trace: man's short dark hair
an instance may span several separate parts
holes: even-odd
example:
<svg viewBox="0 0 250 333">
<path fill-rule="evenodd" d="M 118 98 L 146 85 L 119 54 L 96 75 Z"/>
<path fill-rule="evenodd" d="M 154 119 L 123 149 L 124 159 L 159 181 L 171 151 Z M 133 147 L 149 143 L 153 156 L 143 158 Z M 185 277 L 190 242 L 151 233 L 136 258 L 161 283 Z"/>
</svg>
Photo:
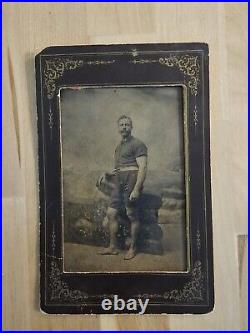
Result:
<svg viewBox="0 0 250 333">
<path fill-rule="evenodd" d="M 118 125 L 120 121 L 120 120 L 124 119 L 128 119 L 130 122 L 132 126 L 132 121 L 131 117 L 130 117 L 126 115 L 123 115 L 119 117 L 117 121 Z"/>
</svg>

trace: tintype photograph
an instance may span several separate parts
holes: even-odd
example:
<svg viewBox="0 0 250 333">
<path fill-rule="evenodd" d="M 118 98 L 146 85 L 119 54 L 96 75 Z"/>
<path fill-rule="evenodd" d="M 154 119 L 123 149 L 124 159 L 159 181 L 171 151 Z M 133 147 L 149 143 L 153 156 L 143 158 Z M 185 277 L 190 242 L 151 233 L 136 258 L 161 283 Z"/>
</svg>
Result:
<svg viewBox="0 0 250 333">
<path fill-rule="evenodd" d="M 60 89 L 62 166 L 64 245 L 64 271 L 69 272 L 109 272 L 130 271 L 141 272 L 164 271 L 177 272 L 186 271 L 188 267 L 188 222 L 186 216 L 186 206 L 184 124 L 184 90 L 182 86 L 166 86 L 138 87 L 101 87 L 97 88 L 75 87 Z"/>
<path fill-rule="evenodd" d="M 208 45 L 200 43 L 180 43 L 176 44 L 139 44 L 48 47 L 36 56 L 36 81 L 39 151 L 40 235 L 40 305 L 43 312 L 54 314 L 125 313 L 206 313 L 213 310 L 214 302 L 210 171 L 208 55 Z M 128 306 L 118 311 L 112 304 L 120 299 Z M 143 305 L 140 312 L 137 307 Z"/>
</svg>

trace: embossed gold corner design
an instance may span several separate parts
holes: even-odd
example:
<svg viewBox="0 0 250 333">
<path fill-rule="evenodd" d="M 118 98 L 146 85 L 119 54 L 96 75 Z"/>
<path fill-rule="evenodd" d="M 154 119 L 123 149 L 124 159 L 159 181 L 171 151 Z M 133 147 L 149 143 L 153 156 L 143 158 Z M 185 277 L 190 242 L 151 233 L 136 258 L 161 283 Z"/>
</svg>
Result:
<svg viewBox="0 0 250 333">
<path fill-rule="evenodd" d="M 191 281 L 185 284 L 183 288 L 184 289 L 179 290 L 175 289 L 171 291 L 164 293 L 164 299 L 170 301 L 172 301 L 176 303 L 189 302 L 200 302 L 204 301 L 204 296 L 203 292 L 204 284 L 204 276 L 202 270 L 202 265 L 200 261 L 199 260 L 194 263 L 194 266 L 191 272 Z"/>
<path fill-rule="evenodd" d="M 86 304 L 85 299 L 88 298 L 88 294 L 82 291 L 78 290 L 71 290 L 66 283 L 67 282 L 62 281 L 61 276 L 61 272 L 55 260 L 51 262 L 50 279 L 50 285 L 51 293 L 50 300 L 54 302 L 54 301 L 58 301 L 62 302 L 69 301 L 73 303 L 81 303 L 81 305 Z"/>
<path fill-rule="evenodd" d="M 49 284 L 51 293 L 50 298 L 51 302 L 63 302 L 70 301 L 74 304 L 75 303 L 79 303 L 82 305 L 86 305 L 85 299 L 89 298 L 88 297 L 88 293 L 78 290 L 73 290 L 68 286 L 66 282 L 62 281 L 62 273 L 55 259 L 53 259 L 50 264 Z M 52 258 L 56 258 L 55 254 L 56 244 L 56 239 L 55 226 L 53 223 L 53 228 L 51 236 Z M 56 259 L 61 259 L 60 257 Z"/>
<path fill-rule="evenodd" d="M 56 89 L 56 81 L 62 77 L 66 71 L 74 70 L 78 68 L 82 67 L 85 65 L 105 65 L 112 64 L 116 61 L 114 60 L 107 61 L 101 60 L 92 60 L 86 61 L 82 60 L 78 60 L 71 58 L 54 58 L 49 60 L 45 60 L 44 77 L 44 84 L 46 88 L 47 92 L 47 98 L 51 100 L 54 96 Z"/>
<path fill-rule="evenodd" d="M 196 96 L 198 93 L 198 86 L 200 81 L 199 77 L 200 73 L 200 68 L 198 58 L 198 56 L 188 55 L 175 55 L 173 56 L 163 57 L 156 59 L 142 59 L 134 60 L 130 61 L 130 63 L 137 64 L 143 64 L 158 63 L 158 64 L 170 67 L 177 67 L 184 75 L 188 77 L 188 81 L 187 84 L 190 89 L 191 94 Z"/>
</svg>

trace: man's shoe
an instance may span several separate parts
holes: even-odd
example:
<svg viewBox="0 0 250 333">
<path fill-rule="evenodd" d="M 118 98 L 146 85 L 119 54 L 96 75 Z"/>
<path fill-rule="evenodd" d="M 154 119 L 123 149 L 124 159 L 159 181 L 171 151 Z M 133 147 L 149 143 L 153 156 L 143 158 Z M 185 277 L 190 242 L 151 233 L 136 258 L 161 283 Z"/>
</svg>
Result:
<svg viewBox="0 0 250 333">
<path fill-rule="evenodd" d="M 130 248 L 125 255 L 124 260 L 129 260 L 135 257 L 136 255 L 136 249 Z"/>
<path fill-rule="evenodd" d="M 118 255 L 119 253 L 118 249 L 111 247 L 107 248 L 105 248 L 105 249 L 99 252 L 97 252 L 101 255 Z"/>
</svg>

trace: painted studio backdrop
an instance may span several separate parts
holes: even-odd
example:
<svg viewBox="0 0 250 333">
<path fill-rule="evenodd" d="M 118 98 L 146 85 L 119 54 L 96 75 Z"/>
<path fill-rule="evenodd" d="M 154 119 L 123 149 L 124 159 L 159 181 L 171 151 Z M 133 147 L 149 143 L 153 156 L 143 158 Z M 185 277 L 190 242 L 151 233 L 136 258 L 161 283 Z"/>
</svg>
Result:
<svg viewBox="0 0 250 333">
<path fill-rule="evenodd" d="M 64 241 L 64 270 L 71 272 L 157 271 L 185 271 L 188 267 L 187 233 L 185 184 L 184 169 L 184 125 L 183 92 L 181 87 L 131 87 L 91 88 L 78 87 L 60 89 L 62 156 Z M 133 128 L 132 135 L 138 138 L 148 146 L 148 171 L 144 186 L 144 200 L 140 212 L 140 230 L 138 240 L 138 255 L 131 260 L 124 260 L 123 256 L 129 231 L 126 225 L 121 224 L 119 229 L 118 236 L 121 246 L 121 253 L 116 256 L 103 256 L 99 254 L 99 249 L 108 246 L 109 236 L 107 225 L 106 211 L 109 201 L 109 197 L 98 189 L 96 185 L 99 176 L 104 172 L 112 171 L 114 167 L 114 150 L 121 139 L 118 132 L 117 119 L 124 114 L 131 117 L 133 122 Z"/>
</svg>

